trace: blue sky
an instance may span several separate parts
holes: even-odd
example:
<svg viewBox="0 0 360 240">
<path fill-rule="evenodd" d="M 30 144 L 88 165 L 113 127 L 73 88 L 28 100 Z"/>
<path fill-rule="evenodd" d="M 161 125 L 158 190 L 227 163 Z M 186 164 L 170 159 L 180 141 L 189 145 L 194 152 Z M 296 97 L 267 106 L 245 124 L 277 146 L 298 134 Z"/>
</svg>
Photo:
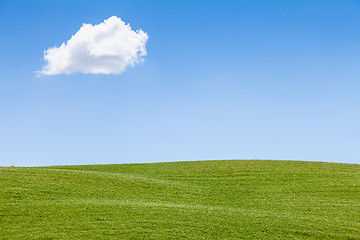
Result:
<svg viewBox="0 0 360 240">
<path fill-rule="evenodd" d="M 0 0 L 0 165 L 30 166 L 45 165 L 149 162 L 216 159 L 284 159 L 360 163 L 360 67 L 360 1 L 309 0 L 299 1 L 283 0 L 183 1 L 32 1 Z M 83 23 L 98 24 L 112 16 L 117 16 L 136 30 L 140 28 L 150 36 L 146 45 L 147 53 L 143 62 L 127 69 L 123 74 L 65 74 L 37 77 L 35 73 L 44 67 L 44 51 L 51 47 L 59 46 L 77 32 Z"/>
</svg>

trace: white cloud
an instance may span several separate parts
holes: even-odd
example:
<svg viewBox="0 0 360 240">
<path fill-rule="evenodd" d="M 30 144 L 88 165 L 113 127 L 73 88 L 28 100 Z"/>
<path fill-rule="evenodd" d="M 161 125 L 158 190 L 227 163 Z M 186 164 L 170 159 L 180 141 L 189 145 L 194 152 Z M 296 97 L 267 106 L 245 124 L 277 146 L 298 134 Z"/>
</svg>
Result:
<svg viewBox="0 0 360 240">
<path fill-rule="evenodd" d="M 146 33 L 141 30 L 133 31 L 129 24 L 125 24 L 120 18 L 113 16 L 98 25 L 83 24 L 77 33 L 59 47 L 50 48 L 44 52 L 44 59 L 47 63 L 37 75 L 71 74 L 76 72 L 96 74 L 119 74 L 125 71 L 128 66 L 133 66 L 137 63 L 143 61 L 143 56 L 147 55 L 146 47 L 146 43 L 149 37 Z"/>
</svg>

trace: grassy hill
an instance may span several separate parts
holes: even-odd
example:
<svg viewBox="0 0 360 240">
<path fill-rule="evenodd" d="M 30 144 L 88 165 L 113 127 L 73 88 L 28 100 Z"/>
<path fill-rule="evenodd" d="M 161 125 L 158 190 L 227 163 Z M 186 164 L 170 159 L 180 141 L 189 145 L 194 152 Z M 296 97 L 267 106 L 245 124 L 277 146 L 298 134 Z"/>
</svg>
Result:
<svg viewBox="0 0 360 240">
<path fill-rule="evenodd" d="M 329 163 L 284 161 L 213 161 L 135 164 L 40 167 L 32 168 L 0 168 L 0 239 L 360 239 L 360 165 Z"/>
</svg>

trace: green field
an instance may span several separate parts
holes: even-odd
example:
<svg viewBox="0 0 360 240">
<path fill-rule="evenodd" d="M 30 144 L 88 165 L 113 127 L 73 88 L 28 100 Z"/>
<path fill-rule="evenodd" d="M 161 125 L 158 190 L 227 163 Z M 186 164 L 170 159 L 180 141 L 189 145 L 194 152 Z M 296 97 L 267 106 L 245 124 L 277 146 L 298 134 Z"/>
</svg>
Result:
<svg viewBox="0 0 360 240">
<path fill-rule="evenodd" d="M 231 161 L 211 161 L 135 164 L 38 167 L 29 168 L 7 167 L 0 168 L 0 239 L 360 239 L 360 165 L 312 162 L 284 161 L 235 160 Z"/>
</svg>

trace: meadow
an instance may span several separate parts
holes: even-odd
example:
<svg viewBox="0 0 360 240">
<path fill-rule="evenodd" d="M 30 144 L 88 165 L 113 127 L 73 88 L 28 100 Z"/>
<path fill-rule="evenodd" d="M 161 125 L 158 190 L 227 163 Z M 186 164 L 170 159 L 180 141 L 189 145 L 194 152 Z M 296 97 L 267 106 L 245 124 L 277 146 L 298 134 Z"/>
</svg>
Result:
<svg viewBox="0 0 360 240">
<path fill-rule="evenodd" d="M 96 165 L 36 167 L 0 167 L 0 239 L 360 239 L 360 165 L 316 162 L 253 160 L 231 160 L 227 161 L 201 161 L 139 164 Z"/>
</svg>

